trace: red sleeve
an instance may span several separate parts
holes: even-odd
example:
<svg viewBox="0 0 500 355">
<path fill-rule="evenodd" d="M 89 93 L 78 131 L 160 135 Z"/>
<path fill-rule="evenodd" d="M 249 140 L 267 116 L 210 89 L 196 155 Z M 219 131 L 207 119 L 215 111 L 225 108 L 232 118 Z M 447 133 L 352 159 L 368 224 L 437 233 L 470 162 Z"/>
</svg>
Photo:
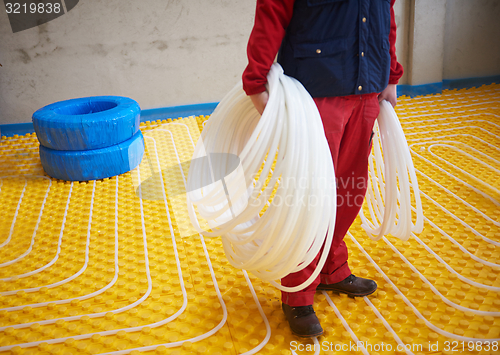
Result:
<svg viewBox="0 0 500 355">
<path fill-rule="evenodd" d="M 397 31 L 393 6 L 396 0 L 391 0 L 391 25 L 389 37 L 390 47 L 391 65 L 390 69 L 389 84 L 398 84 L 399 80 L 403 74 L 403 68 L 401 64 L 397 62 L 395 43 L 396 45 L 396 29 Z"/>
<path fill-rule="evenodd" d="M 267 75 L 279 49 L 289 23 L 292 17 L 294 4 L 295 0 L 257 0 L 257 3 L 254 26 L 250 36 L 247 48 L 248 64 L 242 76 L 243 82 L 243 88 L 247 95 L 253 95 L 265 91 L 265 85 L 267 81 Z"/>
</svg>

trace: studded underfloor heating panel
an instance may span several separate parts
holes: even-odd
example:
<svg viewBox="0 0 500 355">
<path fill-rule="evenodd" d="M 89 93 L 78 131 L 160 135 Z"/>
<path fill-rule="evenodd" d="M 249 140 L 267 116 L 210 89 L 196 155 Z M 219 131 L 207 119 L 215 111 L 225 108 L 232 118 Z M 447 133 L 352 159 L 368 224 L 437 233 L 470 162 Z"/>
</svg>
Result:
<svg viewBox="0 0 500 355">
<path fill-rule="evenodd" d="M 354 299 L 341 295 L 318 292 L 314 307 L 326 333 L 313 341 L 293 336 L 282 313 L 279 291 L 250 274 L 233 268 L 226 261 L 220 238 L 202 238 L 192 227 L 186 210 L 184 181 L 195 144 L 206 117 L 194 117 L 141 124 L 146 143 L 146 154 L 139 168 L 118 177 L 84 183 L 59 181 L 45 176 L 38 155 L 38 143 L 34 134 L 1 139 L 0 150 L 0 354 L 324 354 L 500 354 L 500 89 L 500 84 L 415 98 L 401 97 L 396 110 L 408 141 L 419 182 L 425 219 L 424 231 L 404 242 L 389 236 L 377 242 L 369 240 L 357 219 L 345 239 L 350 252 L 349 261 L 355 275 L 376 279 L 379 287 L 374 295 Z"/>
</svg>

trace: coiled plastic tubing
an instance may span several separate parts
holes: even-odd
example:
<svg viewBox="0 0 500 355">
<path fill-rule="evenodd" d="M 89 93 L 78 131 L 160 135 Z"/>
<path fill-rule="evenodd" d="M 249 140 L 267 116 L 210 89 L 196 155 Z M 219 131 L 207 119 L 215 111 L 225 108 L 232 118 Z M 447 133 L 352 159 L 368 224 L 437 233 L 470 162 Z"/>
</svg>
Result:
<svg viewBox="0 0 500 355">
<path fill-rule="evenodd" d="M 336 188 L 333 162 L 317 107 L 309 94 L 298 81 L 285 75 L 281 67 L 274 63 L 268 75 L 269 100 L 261 117 L 238 83 L 224 98 L 212 114 L 198 141 L 189 170 L 187 189 L 188 210 L 192 225 L 207 238 L 221 236 L 226 256 L 233 266 L 250 272 L 283 291 L 296 292 L 311 284 L 322 269 L 330 248 L 336 219 Z M 407 241 L 412 231 L 418 233 L 423 229 L 423 216 L 416 175 L 403 131 L 392 105 L 383 100 L 375 129 L 374 148 L 369 160 L 369 179 L 366 199 L 371 221 L 360 211 L 362 226 L 371 238 L 377 240 L 388 233 Z M 294 272 L 305 269 L 325 245 L 315 271 L 303 284 L 293 287 L 285 287 L 273 281 Z M 416 223 L 412 224 L 411 186 L 413 188 L 416 207 Z M 208 222 L 209 231 L 200 227 L 195 207 L 199 215 Z"/>
<path fill-rule="evenodd" d="M 359 215 L 362 221 L 362 226 L 372 240 L 378 240 L 384 236 L 390 234 L 405 241 L 410 237 L 411 232 L 420 233 L 423 229 L 423 213 L 416 175 L 408 145 L 398 118 L 391 104 L 384 100 L 380 104 L 380 112 L 374 129 L 373 150 L 369 160 L 368 188 L 365 202 L 368 208 L 370 220 L 366 217 L 361 208 Z M 412 208 L 411 192 L 410 187 L 413 191 L 415 208 Z M 416 210 L 413 218 L 412 209 Z M 414 224 L 412 218 L 416 220 Z"/>
<path fill-rule="evenodd" d="M 212 114 L 197 143 L 188 174 L 187 193 L 188 209 L 192 225 L 207 238 L 221 236 L 226 256 L 234 267 L 247 270 L 262 279 L 270 282 L 278 289 L 289 292 L 296 292 L 308 286 L 316 279 L 326 260 L 333 236 L 336 214 L 336 191 L 334 167 L 318 110 L 311 96 L 298 81 L 285 75 L 281 67 L 276 63 L 271 67 L 268 77 L 269 100 L 261 117 L 239 83 L 226 95 Z M 285 287 L 274 281 L 308 266 L 324 246 L 316 271 L 303 283 L 294 287 Z M 208 223 L 209 228 L 201 228 L 194 208 Z"/>
</svg>

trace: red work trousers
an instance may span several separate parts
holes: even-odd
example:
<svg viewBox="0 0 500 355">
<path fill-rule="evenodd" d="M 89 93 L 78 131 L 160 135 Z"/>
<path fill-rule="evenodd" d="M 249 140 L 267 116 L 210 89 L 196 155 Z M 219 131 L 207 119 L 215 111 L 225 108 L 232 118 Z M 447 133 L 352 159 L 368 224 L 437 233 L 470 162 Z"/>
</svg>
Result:
<svg viewBox="0 0 500 355">
<path fill-rule="evenodd" d="M 373 126 L 379 112 L 378 94 L 357 95 L 340 97 L 314 98 L 321 116 L 326 136 L 333 159 L 337 183 L 337 214 L 334 234 L 332 243 L 327 260 L 318 278 L 309 286 L 303 290 L 294 293 L 282 292 L 282 302 L 292 307 L 312 305 L 318 283 L 331 284 L 341 281 L 351 274 L 347 261 L 348 253 L 346 245 L 343 239 L 358 213 L 363 203 L 367 188 L 368 160 L 371 149 L 371 141 Z M 309 278 L 315 269 L 320 258 L 321 253 L 304 269 L 298 272 L 290 274 L 281 280 L 282 285 L 290 287 L 299 285 Z"/>
</svg>

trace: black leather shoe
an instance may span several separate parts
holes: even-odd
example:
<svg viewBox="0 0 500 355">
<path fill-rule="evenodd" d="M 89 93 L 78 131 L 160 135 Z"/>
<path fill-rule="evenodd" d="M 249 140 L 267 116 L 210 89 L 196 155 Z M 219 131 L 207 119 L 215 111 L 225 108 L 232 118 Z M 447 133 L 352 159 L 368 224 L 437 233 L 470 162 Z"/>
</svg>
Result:
<svg viewBox="0 0 500 355">
<path fill-rule="evenodd" d="M 312 305 L 307 306 L 293 307 L 282 303 L 282 308 L 285 315 L 289 323 L 291 329 L 294 334 L 300 337 L 314 337 L 319 336 L 323 334 L 323 330 L 317 317 L 315 313 Z"/>
<path fill-rule="evenodd" d="M 321 290 L 332 291 L 341 293 L 345 293 L 351 297 L 357 297 L 366 296 L 371 294 L 376 291 L 377 285 L 375 281 L 358 277 L 352 274 L 340 282 L 332 284 L 319 284 L 316 290 Z"/>
</svg>

